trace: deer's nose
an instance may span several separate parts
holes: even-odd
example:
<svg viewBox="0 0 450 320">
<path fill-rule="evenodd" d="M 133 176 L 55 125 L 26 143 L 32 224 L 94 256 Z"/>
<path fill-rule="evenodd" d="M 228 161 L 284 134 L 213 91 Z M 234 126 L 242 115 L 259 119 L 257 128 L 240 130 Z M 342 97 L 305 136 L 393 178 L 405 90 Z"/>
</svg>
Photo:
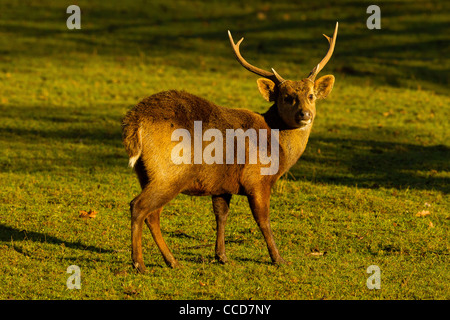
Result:
<svg viewBox="0 0 450 320">
<path fill-rule="evenodd" d="M 296 114 L 296 120 L 299 124 L 302 121 L 307 121 L 311 120 L 312 116 L 310 111 L 306 110 L 299 110 Z"/>
</svg>

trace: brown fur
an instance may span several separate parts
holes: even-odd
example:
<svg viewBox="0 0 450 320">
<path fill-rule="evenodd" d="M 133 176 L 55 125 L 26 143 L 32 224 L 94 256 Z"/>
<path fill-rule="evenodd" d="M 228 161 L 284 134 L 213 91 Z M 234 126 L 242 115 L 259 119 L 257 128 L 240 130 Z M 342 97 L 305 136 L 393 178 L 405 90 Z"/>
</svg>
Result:
<svg viewBox="0 0 450 320">
<path fill-rule="evenodd" d="M 315 116 L 315 98 L 324 98 L 331 91 L 334 81 L 334 76 L 325 76 L 313 82 L 306 79 L 299 81 L 286 81 L 277 86 L 272 81 L 265 79 L 258 79 L 258 86 L 263 96 L 275 104 L 263 115 L 244 109 L 234 109 L 218 106 L 211 102 L 183 91 L 174 90 L 157 93 L 143 100 L 127 113 L 123 121 L 123 142 L 129 157 L 134 159 L 133 164 L 143 191 L 130 203 L 132 232 L 132 257 L 134 265 L 139 271 L 144 271 L 141 239 L 143 221 L 147 224 L 167 264 L 172 267 L 179 266 L 162 237 L 159 224 L 162 207 L 180 193 L 212 196 L 213 208 L 217 225 L 216 256 L 219 262 L 225 263 L 224 230 L 229 208 L 230 198 L 234 194 L 247 196 L 253 215 L 265 238 L 271 259 L 275 263 L 284 263 L 277 249 L 270 226 L 269 215 L 270 191 L 277 179 L 294 165 L 304 152 Z M 268 139 L 270 143 L 270 129 L 279 129 L 279 171 L 273 175 L 261 175 L 260 170 L 264 165 L 260 163 L 249 164 L 247 155 L 245 164 L 195 164 L 177 164 L 171 162 L 171 151 L 178 142 L 171 140 L 172 131 L 179 128 L 189 130 L 192 140 L 194 121 L 202 121 L 202 131 L 212 128 L 219 129 L 224 135 L 224 149 L 226 129 L 255 129 L 258 134 L 260 129 L 268 129 Z M 203 149 L 207 146 L 209 142 L 203 142 Z M 248 141 L 245 147 L 249 153 Z"/>
</svg>

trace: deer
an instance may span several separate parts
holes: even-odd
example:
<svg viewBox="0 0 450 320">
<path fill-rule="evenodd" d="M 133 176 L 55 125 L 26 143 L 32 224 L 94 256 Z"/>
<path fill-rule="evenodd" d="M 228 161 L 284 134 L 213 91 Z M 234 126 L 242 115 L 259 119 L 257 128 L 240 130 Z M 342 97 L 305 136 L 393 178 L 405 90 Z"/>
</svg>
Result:
<svg viewBox="0 0 450 320">
<path fill-rule="evenodd" d="M 133 267 L 139 272 L 145 272 L 142 248 L 142 235 L 144 222 L 148 227 L 155 242 L 166 264 L 173 269 L 181 266 L 174 256 L 163 238 L 160 226 L 160 216 L 164 206 L 180 193 L 192 196 L 211 196 L 216 225 L 215 258 L 218 263 L 224 264 L 228 261 L 225 252 L 225 228 L 230 206 L 230 201 L 233 195 L 246 196 L 254 219 L 264 238 L 272 263 L 278 265 L 287 263 L 281 256 L 275 242 L 269 218 L 271 190 L 277 180 L 297 162 L 305 150 L 316 115 L 316 101 L 326 98 L 332 90 L 335 80 L 334 75 L 325 75 L 316 80 L 316 77 L 329 61 L 334 51 L 339 23 L 336 23 L 333 36 L 329 37 L 324 34 L 329 43 L 329 48 L 325 56 L 312 70 L 306 78 L 298 81 L 283 79 L 272 67 L 270 72 L 249 64 L 240 53 L 240 45 L 244 38 L 235 43 L 230 31 L 228 31 L 229 40 L 237 61 L 247 70 L 261 77 L 257 79 L 257 86 L 263 98 L 273 105 L 263 114 L 240 108 L 230 108 L 217 105 L 207 100 L 184 91 L 172 90 L 159 92 L 144 99 L 128 111 L 122 121 L 122 137 L 124 146 L 129 158 L 129 166 L 135 170 L 142 191 L 130 202 L 131 224 L 131 255 Z M 202 124 L 202 132 L 212 128 L 223 133 L 230 129 L 255 130 L 259 136 L 261 131 L 266 129 L 268 148 L 274 154 L 275 147 L 273 141 L 278 143 L 278 166 L 276 172 L 269 174 L 261 174 L 261 168 L 268 165 L 259 161 L 250 164 L 247 158 L 244 163 L 231 163 L 221 164 L 190 161 L 186 163 L 174 163 L 171 158 L 171 152 L 179 140 L 172 140 L 174 130 L 183 129 L 192 135 L 194 131 L 194 121 Z M 247 142 L 240 147 L 245 148 L 247 153 L 257 152 Z M 276 131 L 277 139 L 270 139 Z M 202 150 L 207 147 L 203 141 L 201 146 Z M 193 154 L 187 157 L 195 158 Z"/>
</svg>

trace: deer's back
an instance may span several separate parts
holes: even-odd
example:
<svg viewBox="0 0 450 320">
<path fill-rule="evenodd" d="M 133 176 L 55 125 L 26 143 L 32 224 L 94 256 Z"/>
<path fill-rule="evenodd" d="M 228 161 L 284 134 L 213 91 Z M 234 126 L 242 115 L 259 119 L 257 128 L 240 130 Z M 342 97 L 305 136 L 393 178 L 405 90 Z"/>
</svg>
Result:
<svg viewBox="0 0 450 320">
<path fill-rule="evenodd" d="M 235 128 L 255 128 L 255 126 L 268 127 L 261 115 L 245 109 L 233 109 L 219 106 L 205 99 L 183 91 L 171 90 L 161 92 L 145 98 L 130 111 L 125 118 L 142 124 L 167 122 L 173 125 L 171 128 L 183 128 L 188 130 L 193 127 L 193 121 L 202 121 L 204 128 L 228 129 Z"/>
</svg>

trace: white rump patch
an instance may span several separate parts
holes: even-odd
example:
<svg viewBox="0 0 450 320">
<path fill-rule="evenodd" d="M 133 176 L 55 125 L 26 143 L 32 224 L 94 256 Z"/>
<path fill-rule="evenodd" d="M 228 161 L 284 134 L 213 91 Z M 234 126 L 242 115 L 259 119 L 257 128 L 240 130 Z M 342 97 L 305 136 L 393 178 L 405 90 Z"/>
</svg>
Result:
<svg viewBox="0 0 450 320">
<path fill-rule="evenodd" d="M 129 167 L 133 168 L 138 160 L 142 153 L 142 127 L 140 127 L 137 133 L 137 137 L 139 146 L 138 153 L 130 158 L 129 161 Z"/>
<path fill-rule="evenodd" d="M 135 165 L 137 160 L 139 159 L 140 155 L 139 153 L 138 155 L 136 155 L 132 157 L 129 160 L 129 164 L 128 162 L 129 167 L 133 168 Z"/>
</svg>

